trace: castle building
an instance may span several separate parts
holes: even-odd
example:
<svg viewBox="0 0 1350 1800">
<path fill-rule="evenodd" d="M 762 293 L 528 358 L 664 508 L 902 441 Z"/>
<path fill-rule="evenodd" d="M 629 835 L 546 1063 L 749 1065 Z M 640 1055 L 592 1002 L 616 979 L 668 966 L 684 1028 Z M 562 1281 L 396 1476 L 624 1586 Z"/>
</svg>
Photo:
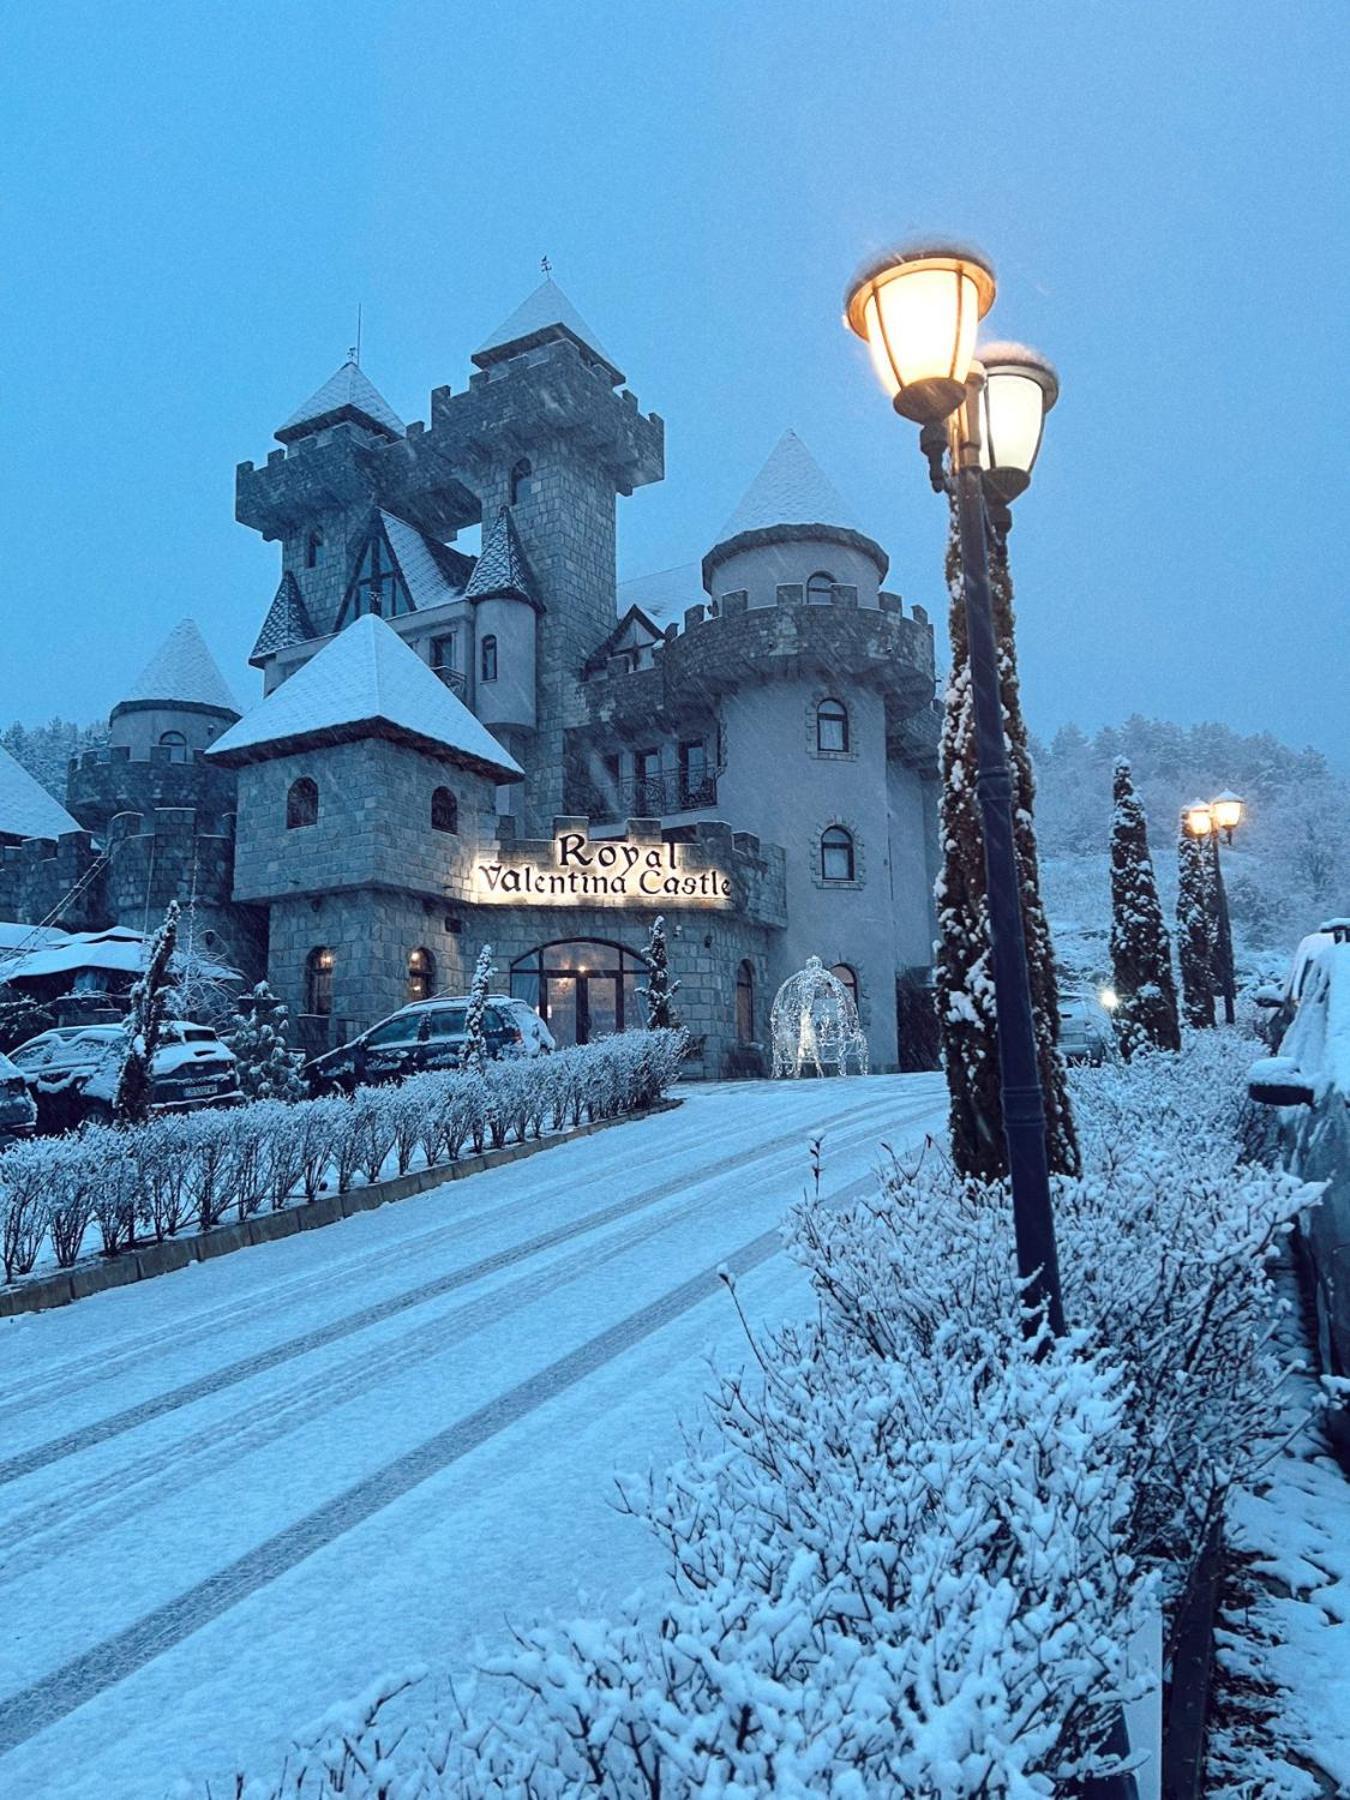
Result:
<svg viewBox="0 0 1350 1800">
<path fill-rule="evenodd" d="M 539 1007 L 564 1043 L 640 1022 L 644 947 L 655 915 L 665 915 L 679 1011 L 700 1044 L 706 1074 L 754 1068 L 776 986 L 815 953 L 856 992 L 874 1069 L 904 1062 L 896 985 L 925 976 L 932 955 L 938 729 L 931 625 L 887 587 L 888 561 L 793 433 L 786 433 L 698 564 L 619 587 L 615 576 L 617 500 L 664 475 L 664 424 L 640 409 L 617 364 L 550 279 L 476 351 L 467 388 L 433 390 L 428 421 L 405 423 L 350 360 L 275 432 L 281 448 L 237 470 L 237 518 L 280 546 L 280 579 L 252 653 L 264 698 L 242 716 L 194 626 L 182 625 L 110 718 L 110 749 L 73 763 L 66 803 L 80 830 L 55 829 L 2 852 L 0 916 L 49 918 L 67 881 L 84 886 L 59 924 L 139 923 L 190 880 L 220 957 L 273 982 L 314 1050 L 429 992 L 464 992 L 480 944 L 492 942 L 501 983 Z M 482 526 L 476 558 L 454 547 L 459 532 Z"/>
</svg>

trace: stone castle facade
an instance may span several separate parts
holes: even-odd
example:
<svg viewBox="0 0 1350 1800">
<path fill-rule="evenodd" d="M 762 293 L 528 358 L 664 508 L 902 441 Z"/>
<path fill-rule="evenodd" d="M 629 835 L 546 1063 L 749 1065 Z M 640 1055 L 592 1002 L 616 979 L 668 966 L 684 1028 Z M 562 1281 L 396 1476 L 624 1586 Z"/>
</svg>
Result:
<svg viewBox="0 0 1350 1800">
<path fill-rule="evenodd" d="M 549 280 L 475 354 L 467 388 L 433 390 L 428 421 L 405 424 L 351 361 L 276 431 L 281 448 L 237 470 L 237 518 L 280 546 L 281 578 L 251 657 L 265 697 L 242 715 L 193 626 L 183 625 L 110 718 L 110 749 L 71 764 L 67 832 L 10 843 L 0 864 L 0 916 L 85 926 L 154 923 L 170 897 L 191 898 L 213 954 L 273 983 L 315 1049 L 431 992 L 464 992 L 480 944 L 493 943 L 500 983 L 539 1006 L 564 1041 L 641 1021 L 642 950 L 655 914 L 666 915 L 678 1010 L 702 1042 L 705 1073 L 753 1066 L 777 985 L 815 953 L 855 987 L 875 1069 L 902 1062 L 896 982 L 924 976 L 931 958 L 938 732 L 931 625 L 885 586 L 888 560 L 789 432 L 696 568 L 619 586 L 615 577 L 617 500 L 665 474 L 663 421 L 642 411 L 615 363 Z M 457 534 L 482 524 L 477 558 L 455 548 Z"/>
</svg>

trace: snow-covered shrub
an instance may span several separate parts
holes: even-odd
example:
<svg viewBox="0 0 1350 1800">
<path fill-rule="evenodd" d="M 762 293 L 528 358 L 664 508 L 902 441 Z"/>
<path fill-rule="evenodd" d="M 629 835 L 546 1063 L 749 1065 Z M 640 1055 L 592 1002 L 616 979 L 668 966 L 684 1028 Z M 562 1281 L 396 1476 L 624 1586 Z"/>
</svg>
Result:
<svg viewBox="0 0 1350 1800">
<path fill-rule="evenodd" d="M 48 1227 L 50 1212 L 50 1170 L 52 1146 L 44 1142 L 18 1140 L 0 1154 L 0 1253 L 7 1281 L 32 1270 Z"/>
<path fill-rule="evenodd" d="M 189 1116 L 181 1114 L 166 1114 L 151 1121 L 131 1138 L 141 1183 L 147 1223 L 157 1241 L 176 1234 L 191 1213 L 188 1183 L 191 1131 Z"/>
<path fill-rule="evenodd" d="M 273 994 L 266 980 L 255 985 L 227 1041 L 237 1060 L 237 1072 L 242 1092 L 250 1099 L 277 1099 L 290 1102 L 305 1098 L 306 1088 L 300 1072 L 305 1057 L 290 1044 L 287 1006 Z"/>
<path fill-rule="evenodd" d="M 102 1173 L 96 1161 L 87 1152 L 82 1133 L 48 1142 L 45 1147 L 48 1153 L 48 1232 L 54 1257 L 59 1267 L 70 1268 L 79 1258 L 92 1217 L 95 1199 Z"/>
<path fill-rule="evenodd" d="M 146 1198 L 133 1149 L 133 1134 L 108 1125 L 94 1124 L 84 1126 L 75 1140 L 79 1152 L 97 1172 L 92 1194 L 93 1217 L 99 1227 L 103 1255 L 110 1258 L 134 1246 L 137 1225 L 148 1220 Z"/>
<path fill-rule="evenodd" d="M 198 1230 L 208 1230 L 220 1222 L 234 1199 L 230 1182 L 233 1161 L 231 1139 L 236 1120 L 230 1112 L 203 1110 L 186 1116 L 186 1139 L 185 1180 L 191 1215 Z"/>
<path fill-rule="evenodd" d="M 422 1141 L 427 1114 L 434 1104 L 436 1076 L 421 1074 L 409 1078 L 388 1092 L 388 1124 L 398 1175 L 408 1173 L 415 1152 Z"/>
<path fill-rule="evenodd" d="M 365 1086 L 356 1089 L 347 1105 L 347 1115 L 335 1145 L 335 1159 L 340 1193 L 349 1190 L 355 1173 L 362 1172 L 369 1183 L 378 1180 L 385 1160 L 394 1141 L 391 1100 L 395 1089 Z"/>
<path fill-rule="evenodd" d="M 311 1204 L 325 1185 L 327 1173 L 334 1158 L 338 1139 L 346 1125 L 347 1102 L 335 1095 L 296 1104 L 290 1111 L 289 1122 L 301 1168 L 302 1192 Z"/>
</svg>

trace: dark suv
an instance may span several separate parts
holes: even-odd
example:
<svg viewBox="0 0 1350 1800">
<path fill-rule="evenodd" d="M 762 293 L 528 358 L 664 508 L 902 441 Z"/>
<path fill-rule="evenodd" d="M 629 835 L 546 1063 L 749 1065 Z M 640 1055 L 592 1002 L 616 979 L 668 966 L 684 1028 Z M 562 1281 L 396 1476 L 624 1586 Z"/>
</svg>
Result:
<svg viewBox="0 0 1350 1800">
<path fill-rule="evenodd" d="M 466 1034 L 466 999 L 439 999 L 411 1004 L 347 1043 L 310 1061 L 303 1071 L 313 1095 L 351 1091 L 359 1085 L 395 1081 L 425 1070 L 453 1070 L 460 1066 Z M 533 1054 L 531 1043 L 513 1009 L 518 1003 L 493 999 L 485 1006 L 483 1024 L 489 1057 Z"/>
</svg>

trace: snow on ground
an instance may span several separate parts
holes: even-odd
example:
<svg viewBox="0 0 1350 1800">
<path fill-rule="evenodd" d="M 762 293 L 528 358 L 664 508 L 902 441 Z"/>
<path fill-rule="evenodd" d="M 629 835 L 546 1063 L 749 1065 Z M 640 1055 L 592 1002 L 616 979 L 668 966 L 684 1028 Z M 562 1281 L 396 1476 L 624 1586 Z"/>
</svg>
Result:
<svg viewBox="0 0 1350 1800">
<path fill-rule="evenodd" d="M 690 1089 L 682 1107 L 348 1221 L 3 1326 L 0 1350 L 0 1794 L 155 1800 L 179 1772 L 275 1765 L 291 1728 L 395 1666 L 467 1667 L 478 1644 L 547 1608 L 607 1607 L 662 1573 L 658 1546 L 610 1507 L 613 1474 L 677 1454 L 681 1421 L 698 1424 L 708 1355 L 736 1367 L 750 1352 L 716 1269 L 725 1262 L 742 1274 L 737 1293 L 754 1324 L 771 1324 L 807 1303 L 805 1282 L 778 1251 L 777 1222 L 808 1179 L 807 1139 L 824 1130 L 824 1195 L 864 1191 L 883 1140 L 898 1146 L 943 1128 L 942 1078 L 933 1075 Z"/>
</svg>

